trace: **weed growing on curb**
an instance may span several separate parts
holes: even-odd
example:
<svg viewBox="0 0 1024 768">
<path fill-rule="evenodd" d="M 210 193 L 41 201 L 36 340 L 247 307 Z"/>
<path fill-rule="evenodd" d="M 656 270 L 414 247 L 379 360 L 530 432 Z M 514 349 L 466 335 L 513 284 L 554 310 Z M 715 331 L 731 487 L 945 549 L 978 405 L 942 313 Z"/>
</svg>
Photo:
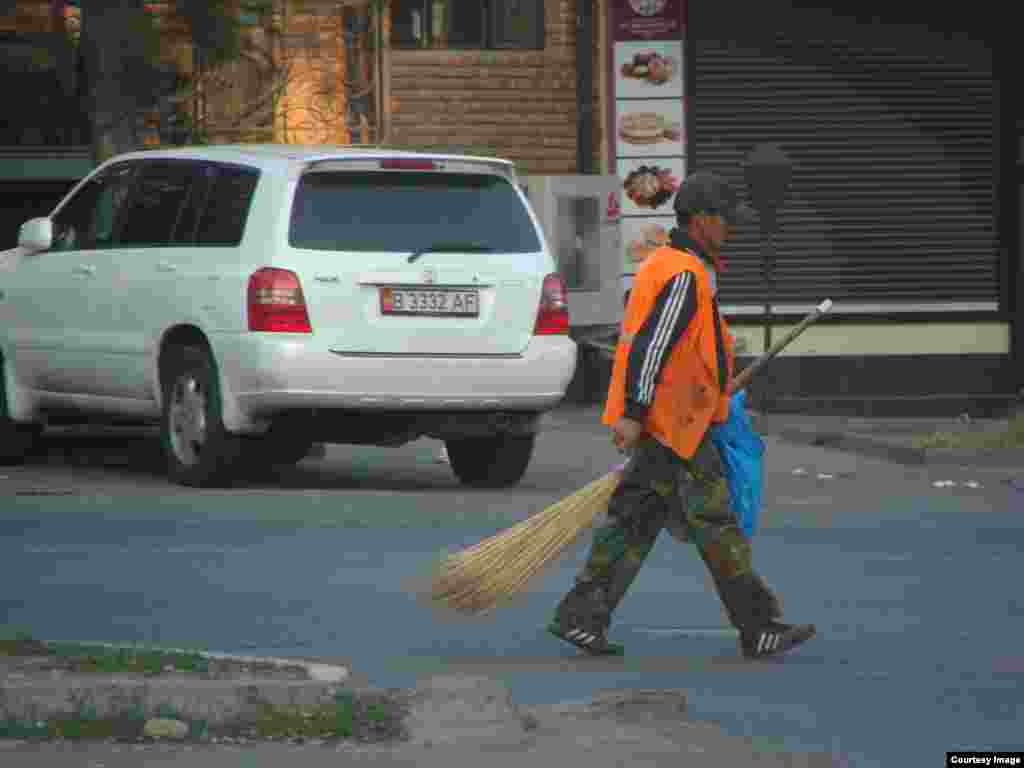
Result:
<svg viewBox="0 0 1024 768">
<path fill-rule="evenodd" d="M 1024 448 L 1024 414 L 1018 414 L 1011 419 L 1006 428 L 998 431 L 989 430 L 960 432 L 946 431 L 939 431 L 915 438 L 913 442 L 915 448 L 926 450 L 990 450 Z"/>
<path fill-rule="evenodd" d="M 46 644 L 34 640 L 29 633 L 19 629 L 9 631 L 0 631 L 0 655 L 11 656 L 40 655 L 47 655 L 48 651 Z"/>
<path fill-rule="evenodd" d="M 268 739 L 296 737 L 309 738 L 351 738 L 353 731 L 353 713 L 351 703 L 337 702 L 332 704 L 302 707 L 298 706 L 277 707 L 269 705 L 261 707 L 256 719 L 255 730 L 259 737 Z"/>
<path fill-rule="evenodd" d="M 129 646 L 110 647 L 83 643 L 63 642 L 44 643 L 34 639 L 27 633 L 20 631 L 9 637 L 0 637 L 0 655 L 13 656 L 47 656 L 62 659 L 69 671 L 88 673 L 131 673 L 155 675 L 168 671 L 199 674 L 206 674 L 209 670 L 209 661 L 198 652 L 173 652 Z"/>
</svg>

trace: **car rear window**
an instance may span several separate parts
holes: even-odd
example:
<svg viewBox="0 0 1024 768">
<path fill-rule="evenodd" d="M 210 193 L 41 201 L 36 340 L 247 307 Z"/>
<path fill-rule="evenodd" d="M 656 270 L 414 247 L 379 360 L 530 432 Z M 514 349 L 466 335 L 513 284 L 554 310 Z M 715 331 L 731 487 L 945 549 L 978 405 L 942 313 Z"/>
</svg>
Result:
<svg viewBox="0 0 1024 768">
<path fill-rule="evenodd" d="M 289 241 L 293 247 L 305 249 L 372 252 L 414 252 L 439 242 L 470 242 L 484 250 L 509 253 L 527 253 L 541 251 L 541 245 L 528 213 L 510 181 L 497 175 L 423 172 L 318 172 L 305 174 L 299 182 L 291 217 Z"/>
</svg>

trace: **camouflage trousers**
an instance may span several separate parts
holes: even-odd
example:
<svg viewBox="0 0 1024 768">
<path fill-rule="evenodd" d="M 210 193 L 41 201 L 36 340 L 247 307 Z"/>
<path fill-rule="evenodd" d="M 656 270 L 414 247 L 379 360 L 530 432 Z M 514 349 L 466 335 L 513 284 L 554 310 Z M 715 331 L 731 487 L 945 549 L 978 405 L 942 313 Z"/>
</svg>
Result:
<svg viewBox="0 0 1024 768">
<path fill-rule="evenodd" d="M 636 447 L 609 505 L 607 521 L 595 527 L 590 554 L 572 589 L 559 604 L 555 618 L 561 625 L 603 633 L 610 625 L 611 615 L 639 572 L 661 531 L 667 528 L 675 538 L 693 543 L 707 568 L 731 623 L 738 628 L 752 627 L 780 617 L 781 611 L 777 598 L 753 570 L 751 543 L 738 527 L 717 449 L 707 434 L 691 459 L 684 459 L 654 439 L 644 438 Z"/>
</svg>

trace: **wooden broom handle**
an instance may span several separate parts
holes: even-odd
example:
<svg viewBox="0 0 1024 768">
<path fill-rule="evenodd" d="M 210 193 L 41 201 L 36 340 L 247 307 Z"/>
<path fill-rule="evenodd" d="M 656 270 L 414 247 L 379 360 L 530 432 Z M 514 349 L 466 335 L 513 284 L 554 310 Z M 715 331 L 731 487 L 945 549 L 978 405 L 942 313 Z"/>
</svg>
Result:
<svg viewBox="0 0 1024 768">
<path fill-rule="evenodd" d="M 769 349 L 741 372 L 733 378 L 730 389 L 730 393 L 736 392 L 747 386 L 751 378 L 756 374 L 804 331 L 808 326 L 816 321 L 833 307 L 831 299 L 826 299 L 811 312 L 801 320 L 799 324 L 792 329 Z"/>
</svg>

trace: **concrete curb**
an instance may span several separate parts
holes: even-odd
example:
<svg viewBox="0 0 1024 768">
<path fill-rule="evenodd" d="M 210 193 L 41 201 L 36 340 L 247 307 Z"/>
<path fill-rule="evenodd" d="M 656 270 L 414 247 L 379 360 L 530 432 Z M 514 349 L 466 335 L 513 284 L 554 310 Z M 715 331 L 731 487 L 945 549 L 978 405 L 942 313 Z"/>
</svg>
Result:
<svg viewBox="0 0 1024 768">
<path fill-rule="evenodd" d="M 159 678 L 144 680 L 129 676 L 100 675 L 96 676 L 68 676 L 52 680 L 7 680 L 0 684 L 0 720 L 34 722 L 71 718 L 104 719 L 134 718 L 138 719 L 171 718 L 185 722 L 202 721 L 209 726 L 221 727 L 254 721 L 261 706 L 314 706 L 334 703 L 340 690 L 337 686 L 321 683 L 269 680 L 230 681 Z"/>
<path fill-rule="evenodd" d="M 768 432 L 787 442 L 800 445 L 809 445 L 854 453 L 909 466 L 967 466 L 977 468 L 1024 468 L 1024 449 L 993 450 L 989 451 L 961 450 L 939 450 L 921 449 L 865 435 L 824 430 L 794 428 Z"/>
<path fill-rule="evenodd" d="M 412 689 L 344 689 L 332 683 L 275 680 L 204 680 L 168 678 L 143 679 L 114 675 L 75 675 L 52 680 L 16 680 L 0 678 L 0 739 L 51 740 L 47 725 L 69 719 L 135 724 L 127 740 L 143 738 L 200 741 L 240 734 L 242 742 L 260 738 L 247 734 L 259 720 L 261 712 L 267 705 L 289 711 L 298 708 L 347 702 L 358 720 L 351 733 L 337 738 L 347 741 L 394 743 L 425 747 L 503 742 L 516 743 L 534 726 L 530 716 L 513 703 L 507 687 L 492 679 L 468 676 L 437 676 Z M 378 717 L 364 716 L 376 706 Z M 98 737 L 86 735 L 74 738 L 93 740 Z"/>
<path fill-rule="evenodd" d="M 348 668 L 284 658 L 247 656 L 138 645 L 90 642 L 73 644 L 77 647 L 117 651 L 185 654 L 216 662 L 233 662 L 252 672 L 224 679 L 209 679 L 174 671 L 152 676 L 134 673 L 115 673 L 23 671 L 34 658 L 44 662 L 48 657 L 6 657 L 24 665 L 0 678 L 0 723 L 8 731 L 40 730 L 48 721 L 78 718 L 86 720 L 109 719 L 175 719 L 188 724 L 201 723 L 203 730 L 252 723 L 263 707 L 308 707 L 346 702 L 384 701 L 390 696 L 386 691 L 346 689 L 342 684 L 350 677 Z M 279 679 L 259 670 L 268 668 L 304 670 L 309 680 Z M 45 643 L 41 645 L 61 646 L 65 643 Z"/>
<path fill-rule="evenodd" d="M 837 432 L 795 429 L 786 429 L 774 434 L 784 441 L 799 445 L 807 445 L 845 451 L 907 465 L 923 465 L 927 463 L 927 456 L 925 452 L 909 446 L 893 445 L 879 440 Z"/>
<path fill-rule="evenodd" d="M 278 668 L 300 668 L 305 671 L 311 681 L 336 684 L 343 683 L 350 675 L 348 668 L 338 665 L 330 665 L 280 657 L 265 657 L 217 652 L 138 643 L 113 643 L 102 641 L 39 641 L 41 645 L 56 648 L 64 646 L 73 646 L 84 649 L 96 649 L 142 653 L 152 652 L 173 655 L 195 656 L 205 660 L 224 661 L 253 666 L 262 665 Z"/>
</svg>

